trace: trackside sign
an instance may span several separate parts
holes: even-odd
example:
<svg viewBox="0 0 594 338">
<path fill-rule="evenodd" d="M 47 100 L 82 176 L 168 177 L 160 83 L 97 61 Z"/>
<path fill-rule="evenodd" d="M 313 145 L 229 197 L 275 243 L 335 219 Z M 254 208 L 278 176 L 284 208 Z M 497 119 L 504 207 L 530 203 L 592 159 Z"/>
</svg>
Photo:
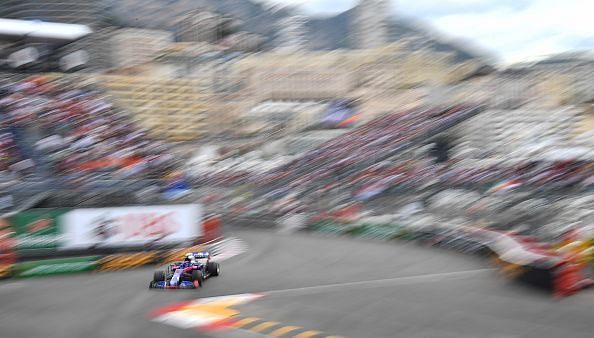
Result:
<svg viewBox="0 0 594 338">
<path fill-rule="evenodd" d="M 61 216 L 62 249 L 84 249 L 89 248 L 138 246 L 150 244 L 174 244 L 192 241 L 202 235 L 200 226 L 201 212 L 200 206 L 196 204 L 188 204 L 186 205 L 154 206 L 122 207 L 114 208 L 79 209 L 73 210 Z"/>
<path fill-rule="evenodd" d="M 31 210 L 19 213 L 8 218 L 8 221 L 13 228 L 16 244 L 17 251 L 28 250 L 41 250 L 54 251 L 59 246 L 62 239 L 59 229 L 60 225 L 60 217 L 68 210 L 54 209 L 43 209 L 39 210 Z"/>
<path fill-rule="evenodd" d="M 80 257 L 64 259 L 57 259 L 38 261 L 29 262 L 17 264 L 15 268 L 15 277 L 25 277 L 42 276 L 89 271 L 95 270 L 99 264 L 98 257 L 93 256 L 91 257 Z"/>
</svg>

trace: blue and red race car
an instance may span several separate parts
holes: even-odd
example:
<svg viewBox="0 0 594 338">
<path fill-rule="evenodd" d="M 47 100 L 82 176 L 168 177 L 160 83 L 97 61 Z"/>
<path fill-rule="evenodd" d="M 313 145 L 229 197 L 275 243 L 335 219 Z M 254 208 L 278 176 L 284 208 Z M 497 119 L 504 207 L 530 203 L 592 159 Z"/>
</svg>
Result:
<svg viewBox="0 0 594 338">
<path fill-rule="evenodd" d="M 218 276 L 220 272 L 220 267 L 218 263 L 210 261 L 210 254 L 206 252 L 187 253 L 183 261 L 170 263 L 165 271 L 159 270 L 154 272 L 153 280 L 149 283 L 149 288 L 162 289 L 195 289 L 201 287 L 204 281 L 208 278 Z"/>
</svg>

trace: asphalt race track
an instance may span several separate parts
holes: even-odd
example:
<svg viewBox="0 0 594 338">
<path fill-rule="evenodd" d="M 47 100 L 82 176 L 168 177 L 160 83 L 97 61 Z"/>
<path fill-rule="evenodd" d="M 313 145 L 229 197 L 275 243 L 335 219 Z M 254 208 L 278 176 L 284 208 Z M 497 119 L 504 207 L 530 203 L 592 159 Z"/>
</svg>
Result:
<svg viewBox="0 0 594 338">
<path fill-rule="evenodd" d="M 209 280 L 201 290 L 157 291 L 147 289 L 154 268 L 144 268 L 139 270 L 7 281 L 0 282 L 0 337 L 5 338 L 119 338 L 208 337 L 264 337 L 279 327 L 287 325 L 301 328 L 281 337 L 327 337 L 372 338 L 376 337 L 435 338 L 593 337 L 594 291 L 587 291 L 566 299 L 559 300 L 504 279 L 484 260 L 435 248 L 427 248 L 404 242 L 379 242 L 305 234 L 281 235 L 263 231 L 237 231 L 233 233 L 249 245 L 249 251 L 222 263 L 221 277 Z M 264 291 L 265 296 L 250 303 L 237 306 L 241 318 L 259 319 L 255 323 L 269 323 L 252 330 L 262 332 L 253 334 L 248 325 L 242 329 L 206 333 L 153 321 L 147 316 L 151 310 L 173 303 L 205 297 L 239 294 Z"/>
</svg>

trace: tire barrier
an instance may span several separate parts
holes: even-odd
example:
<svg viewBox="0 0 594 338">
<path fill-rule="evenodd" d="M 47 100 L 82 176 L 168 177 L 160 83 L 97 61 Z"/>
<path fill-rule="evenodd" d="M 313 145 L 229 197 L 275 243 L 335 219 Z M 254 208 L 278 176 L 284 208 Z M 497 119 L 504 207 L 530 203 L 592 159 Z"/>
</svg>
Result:
<svg viewBox="0 0 594 338">
<path fill-rule="evenodd" d="M 17 241 L 13 238 L 14 232 L 10 224 L 4 220 L 5 219 L 0 218 L 0 266 L 5 265 L 11 265 L 17 262 Z"/>
<path fill-rule="evenodd" d="M 137 268 L 142 266 L 156 263 L 160 261 L 160 256 L 158 252 L 142 252 L 144 253 L 129 254 L 111 255 L 101 258 L 98 270 L 101 271 L 108 271 L 127 270 Z"/>
<path fill-rule="evenodd" d="M 0 265 L 0 279 L 4 279 L 9 278 L 12 276 L 12 269 L 14 265 L 15 264 L 3 264 L 5 265 Z"/>
<path fill-rule="evenodd" d="M 579 255 L 574 253 L 570 256 L 564 255 L 550 245 L 538 242 L 533 238 L 512 233 L 469 227 L 458 227 L 453 229 L 437 228 L 428 228 L 418 229 L 392 224 L 371 224 L 357 223 L 345 224 L 334 222 L 330 220 L 318 220 L 308 225 L 309 230 L 321 233 L 387 240 L 397 239 L 408 240 L 413 240 L 424 244 L 451 249 L 461 252 L 489 257 L 492 263 L 497 266 L 500 274 L 508 278 L 513 279 L 546 291 L 560 297 L 571 295 L 594 284 L 592 280 L 585 277 L 583 272 L 589 263 L 591 255 L 591 250 L 581 251 L 585 254 Z"/>
</svg>

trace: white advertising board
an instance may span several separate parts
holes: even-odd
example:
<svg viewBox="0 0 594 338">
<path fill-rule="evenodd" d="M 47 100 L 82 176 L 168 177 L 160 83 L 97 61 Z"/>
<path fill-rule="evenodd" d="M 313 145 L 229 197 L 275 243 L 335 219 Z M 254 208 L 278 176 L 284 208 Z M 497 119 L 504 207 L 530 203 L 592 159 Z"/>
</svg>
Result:
<svg viewBox="0 0 594 338">
<path fill-rule="evenodd" d="M 172 244 L 192 241 L 202 235 L 201 222 L 201 207 L 197 204 L 188 204 L 186 205 L 147 206 L 77 209 L 69 212 L 61 216 L 61 224 L 64 241 L 61 246 L 62 249 L 83 249 L 93 247 L 120 247 L 146 245 L 150 243 L 159 244 Z"/>
</svg>

